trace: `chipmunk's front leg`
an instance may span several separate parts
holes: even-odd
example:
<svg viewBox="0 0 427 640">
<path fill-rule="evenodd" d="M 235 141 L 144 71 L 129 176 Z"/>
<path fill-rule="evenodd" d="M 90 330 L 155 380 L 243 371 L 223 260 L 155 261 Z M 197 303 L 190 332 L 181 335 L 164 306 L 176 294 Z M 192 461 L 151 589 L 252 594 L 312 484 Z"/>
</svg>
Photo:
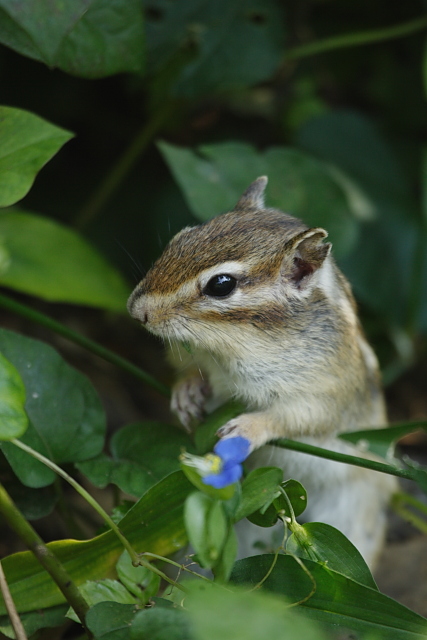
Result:
<svg viewBox="0 0 427 640">
<path fill-rule="evenodd" d="M 257 449 L 267 443 L 272 439 L 280 437 L 277 421 L 277 416 L 272 415 L 270 411 L 258 411 L 260 412 L 245 413 L 229 421 L 216 432 L 219 438 L 245 437 L 251 444 L 251 451 Z"/>
<path fill-rule="evenodd" d="M 194 421 L 199 422 L 203 420 L 206 400 L 211 396 L 211 388 L 209 382 L 200 375 L 199 371 L 195 371 L 180 379 L 176 383 L 173 388 L 170 408 L 172 412 L 176 414 L 187 431 L 191 431 Z"/>
</svg>

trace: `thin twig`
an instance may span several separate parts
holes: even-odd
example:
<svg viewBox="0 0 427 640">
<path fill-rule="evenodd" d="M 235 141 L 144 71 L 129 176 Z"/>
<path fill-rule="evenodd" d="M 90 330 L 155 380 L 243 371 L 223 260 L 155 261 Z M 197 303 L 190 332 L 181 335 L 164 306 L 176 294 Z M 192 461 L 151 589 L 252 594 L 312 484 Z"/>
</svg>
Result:
<svg viewBox="0 0 427 640">
<path fill-rule="evenodd" d="M 289 50 L 285 55 L 285 60 L 294 60 L 338 49 L 364 45 L 373 44 L 387 40 L 403 37 L 427 28 L 427 16 L 423 16 L 414 20 L 389 27 L 369 30 L 336 36 L 302 45 Z"/>
<path fill-rule="evenodd" d="M 15 634 L 16 640 L 27 640 L 27 636 L 21 620 L 16 609 L 15 605 L 8 586 L 1 562 L 0 560 L 0 588 L 11 624 Z"/>
<path fill-rule="evenodd" d="M 36 557 L 39 562 L 52 578 L 64 596 L 66 600 L 73 609 L 86 630 L 85 616 L 89 609 L 88 604 L 71 578 L 69 574 L 57 557 L 41 538 L 17 508 L 2 485 L 0 483 L 0 510 L 9 526 L 19 537 Z M 92 637 L 89 632 L 88 637 Z"/>
</svg>

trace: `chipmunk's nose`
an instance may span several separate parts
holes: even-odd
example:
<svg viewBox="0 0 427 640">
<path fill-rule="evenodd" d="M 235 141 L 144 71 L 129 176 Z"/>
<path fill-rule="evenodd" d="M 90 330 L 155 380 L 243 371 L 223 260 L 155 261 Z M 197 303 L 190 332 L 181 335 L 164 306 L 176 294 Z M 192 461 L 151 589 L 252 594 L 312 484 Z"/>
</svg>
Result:
<svg viewBox="0 0 427 640">
<path fill-rule="evenodd" d="M 137 288 L 133 292 L 129 298 L 127 304 L 127 308 L 130 315 L 135 319 L 139 321 L 145 326 L 149 321 L 149 316 L 148 312 L 144 303 L 144 297 Z"/>
</svg>

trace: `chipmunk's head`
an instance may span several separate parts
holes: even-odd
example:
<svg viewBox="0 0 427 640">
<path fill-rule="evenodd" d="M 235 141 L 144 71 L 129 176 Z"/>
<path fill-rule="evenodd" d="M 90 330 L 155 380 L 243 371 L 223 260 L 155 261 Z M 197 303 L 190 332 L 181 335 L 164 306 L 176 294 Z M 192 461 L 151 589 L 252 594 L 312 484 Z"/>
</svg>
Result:
<svg viewBox="0 0 427 640">
<path fill-rule="evenodd" d="M 132 293 L 128 302 L 129 313 L 155 334 L 196 344 L 200 341 L 206 346 L 206 332 L 215 327 L 224 332 L 228 326 L 253 327 L 264 330 L 272 329 L 286 318 L 286 302 L 305 300 L 316 285 L 316 279 L 331 249 L 330 243 L 322 243 L 328 232 L 320 228 L 311 229 L 295 218 L 273 209 L 264 208 L 264 192 L 267 182 L 267 177 L 259 177 L 244 193 L 233 210 L 198 226 L 185 228 L 172 239 L 160 257 Z"/>
</svg>

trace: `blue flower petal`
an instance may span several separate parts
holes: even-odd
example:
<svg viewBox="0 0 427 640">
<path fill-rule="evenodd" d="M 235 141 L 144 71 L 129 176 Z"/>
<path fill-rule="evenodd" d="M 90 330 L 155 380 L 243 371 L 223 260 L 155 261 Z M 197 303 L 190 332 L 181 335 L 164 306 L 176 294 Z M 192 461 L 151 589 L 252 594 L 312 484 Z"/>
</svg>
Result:
<svg viewBox="0 0 427 640">
<path fill-rule="evenodd" d="M 241 464 L 232 464 L 224 467 L 221 473 L 209 475 L 202 478 L 202 482 L 215 488 L 220 489 L 225 487 L 238 481 L 241 477 L 243 472 Z"/>
<path fill-rule="evenodd" d="M 230 462 L 239 463 L 243 462 L 249 454 L 250 450 L 250 441 L 243 437 L 239 436 L 238 437 L 222 439 L 218 441 L 214 448 L 214 452 L 222 459 L 224 463 Z"/>
</svg>

